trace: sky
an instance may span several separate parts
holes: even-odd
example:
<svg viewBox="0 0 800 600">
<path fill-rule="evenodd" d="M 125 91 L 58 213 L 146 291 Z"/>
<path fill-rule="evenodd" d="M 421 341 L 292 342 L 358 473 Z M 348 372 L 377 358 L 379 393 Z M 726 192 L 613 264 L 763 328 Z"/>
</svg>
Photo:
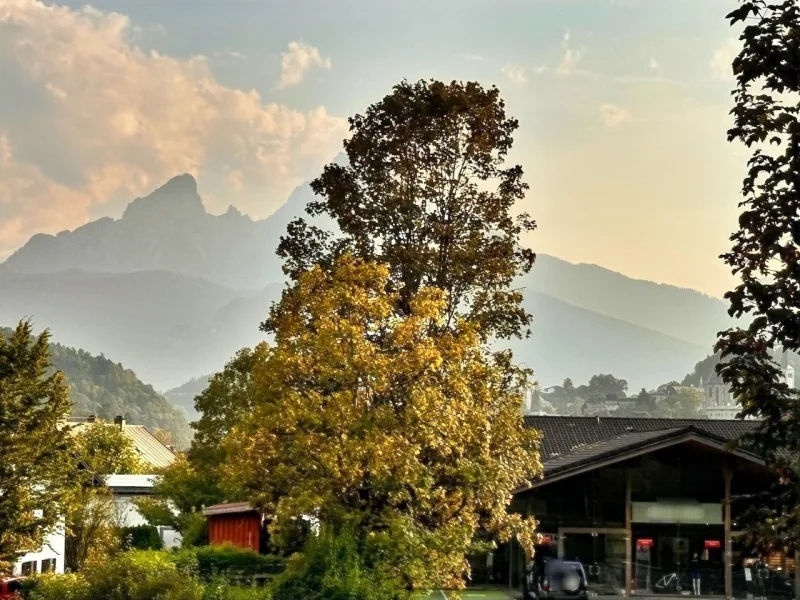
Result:
<svg viewBox="0 0 800 600">
<path fill-rule="evenodd" d="M 739 191 L 747 157 L 744 149 L 726 142 L 732 87 L 730 64 L 737 51 L 737 36 L 724 19 L 736 0 L 280 0 L 100 0 L 49 4 L 31 0 L 0 0 L 0 262 L 37 232 L 56 233 L 104 216 L 120 217 L 127 202 L 185 171 L 196 175 L 206 209 L 217 214 L 233 205 L 256 219 L 276 211 L 296 186 L 316 175 L 338 153 L 347 131 L 347 117 L 362 112 L 403 79 L 474 80 L 500 89 L 509 113 L 520 121 L 510 161 L 522 165 L 531 190 L 521 207 L 536 219 L 540 228 L 524 241 L 535 250 L 571 261 L 598 264 L 633 277 L 688 287 L 720 297 L 734 282 L 718 255 L 727 250 L 738 213 Z"/>
</svg>

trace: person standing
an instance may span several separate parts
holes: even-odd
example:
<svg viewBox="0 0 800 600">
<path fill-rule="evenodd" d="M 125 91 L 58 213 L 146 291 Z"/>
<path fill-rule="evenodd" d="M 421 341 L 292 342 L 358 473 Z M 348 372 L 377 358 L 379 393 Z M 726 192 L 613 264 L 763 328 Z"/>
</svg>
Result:
<svg viewBox="0 0 800 600">
<path fill-rule="evenodd" d="M 689 571 L 689 576 L 691 580 L 693 594 L 698 596 L 701 595 L 701 585 L 700 562 L 698 553 L 696 551 L 690 560 Z"/>
</svg>

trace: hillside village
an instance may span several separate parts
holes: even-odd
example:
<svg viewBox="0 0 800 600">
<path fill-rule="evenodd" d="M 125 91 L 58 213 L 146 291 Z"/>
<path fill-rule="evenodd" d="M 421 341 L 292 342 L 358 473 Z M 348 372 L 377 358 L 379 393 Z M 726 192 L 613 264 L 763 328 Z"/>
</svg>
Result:
<svg viewBox="0 0 800 600">
<path fill-rule="evenodd" d="M 624 599 L 800 600 L 800 104 L 800 2 L 794 0 L 505 2 L 338 2 L 145 3 L 0 0 L 0 347 L 0 600 L 600 600 Z"/>
<path fill-rule="evenodd" d="M 586 385 L 575 386 L 570 378 L 562 386 L 534 387 L 527 390 L 523 402 L 523 415 L 557 415 L 658 418 L 695 418 L 725 420 L 735 420 L 741 412 L 741 408 L 732 393 L 729 385 L 725 384 L 716 372 L 715 368 L 719 361 L 713 355 L 697 364 L 694 372 L 686 376 L 681 384 L 674 381 L 650 390 L 642 389 L 637 395 L 628 395 L 627 382 L 616 378 L 612 375 L 597 375 Z M 792 390 L 797 389 L 795 375 L 796 354 L 777 349 L 773 354 L 773 360 L 781 369 L 783 382 Z"/>
</svg>

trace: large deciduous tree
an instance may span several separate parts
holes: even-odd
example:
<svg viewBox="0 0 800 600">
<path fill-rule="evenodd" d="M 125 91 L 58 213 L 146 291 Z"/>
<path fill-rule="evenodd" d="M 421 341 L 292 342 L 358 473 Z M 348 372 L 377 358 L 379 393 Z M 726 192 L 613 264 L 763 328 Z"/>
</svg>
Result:
<svg viewBox="0 0 800 600">
<path fill-rule="evenodd" d="M 147 471 L 149 466 L 144 465 L 138 456 L 133 442 L 119 426 L 100 421 L 83 426 L 77 426 L 72 432 L 75 453 L 81 464 L 75 474 L 66 505 L 65 519 L 67 535 L 65 550 L 65 566 L 73 571 L 80 571 L 93 559 L 101 560 L 119 547 L 118 530 L 120 524 L 120 515 L 112 494 L 105 484 L 104 477 L 114 474 L 134 474 Z"/>
<path fill-rule="evenodd" d="M 267 344 L 259 344 L 254 349 L 246 348 L 239 351 L 225 366 L 223 370 L 212 377 L 207 388 L 195 398 L 195 409 L 202 415 L 199 421 L 192 424 L 195 434 L 189 454 L 192 465 L 205 471 L 215 473 L 224 458 L 224 450 L 220 443 L 231 428 L 250 410 L 255 382 L 252 376 L 255 365 L 262 361 L 268 350 Z"/>
<path fill-rule="evenodd" d="M 799 474 L 793 461 L 800 453 L 800 405 L 795 391 L 786 385 L 780 367 L 771 359 L 776 345 L 792 351 L 800 351 L 800 182 L 800 131 L 798 95 L 800 91 L 800 7 L 796 0 L 745 0 L 728 16 L 732 25 L 744 24 L 740 38 L 744 47 L 731 66 L 737 81 L 732 112 L 735 122 L 728 135 L 730 141 L 740 141 L 753 150 L 744 182 L 738 230 L 732 235 L 733 248 L 722 257 L 741 281 L 727 296 L 732 316 L 752 315 L 750 326 L 723 331 L 716 346 L 724 361 L 716 368 L 742 406 L 742 416 L 762 419 L 746 441 L 782 474 L 773 491 L 749 503 L 758 508 L 757 514 L 751 513 L 751 538 L 764 549 L 772 547 L 796 552 L 800 547 Z M 800 598 L 800 568 L 796 574 L 796 596 Z"/>
<path fill-rule="evenodd" d="M 507 537 L 515 534 L 530 549 L 535 522 L 506 512 L 511 491 L 540 474 L 537 434 L 525 428 L 519 412 L 525 373 L 510 369 L 507 355 L 487 353 L 476 324 L 456 317 L 445 331 L 441 325 L 452 318 L 446 292 L 423 285 L 403 298 L 408 308 L 401 316 L 395 311 L 402 292 L 390 292 L 391 268 L 343 255 L 327 269 L 317 267 L 298 275 L 273 319 L 275 340 L 252 367 L 249 406 L 225 436 L 226 477 L 273 516 L 273 533 L 278 540 L 284 527 L 290 529 L 302 516 L 311 516 L 332 527 L 355 527 L 410 587 L 458 584 L 468 568 L 465 558 L 478 528 Z"/>
<path fill-rule="evenodd" d="M 69 434 L 59 425 L 71 411 L 68 390 L 61 373 L 48 375 L 50 364 L 48 347 L 49 335 L 46 331 L 34 339 L 30 322 L 21 322 L 8 338 L 0 334 L 0 569 L 5 570 L 20 556 L 41 547 L 47 533 L 56 530 L 64 513 L 64 502 L 74 470 Z"/>
<path fill-rule="evenodd" d="M 497 88 L 486 89 L 475 83 L 421 81 L 399 83 L 390 95 L 368 108 L 365 114 L 350 118 L 351 137 L 343 144 L 349 165 L 330 164 L 311 186 L 321 199 L 308 205 L 309 215 L 331 217 L 340 229 L 334 235 L 300 219 L 291 224 L 279 247 L 279 254 L 286 258 L 285 271 L 294 278 L 315 265 L 330 266 L 335 257 L 347 252 L 357 257 L 389 265 L 388 290 L 397 296 L 397 311 L 408 316 L 412 299 L 422 287 L 431 286 L 447 292 L 444 327 L 454 327 L 460 312 L 481 325 L 477 332 L 482 336 L 512 337 L 526 334 L 532 318 L 521 305 L 521 293 L 511 288 L 515 277 L 530 270 L 535 255 L 521 245 L 521 235 L 534 229 L 536 224 L 524 213 L 514 216 L 514 204 L 525 197 L 522 167 L 505 165 L 518 122 L 507 116 Z M 269 331 L 273 327 L 268 321 L 262 328 Z"/>
</svg>

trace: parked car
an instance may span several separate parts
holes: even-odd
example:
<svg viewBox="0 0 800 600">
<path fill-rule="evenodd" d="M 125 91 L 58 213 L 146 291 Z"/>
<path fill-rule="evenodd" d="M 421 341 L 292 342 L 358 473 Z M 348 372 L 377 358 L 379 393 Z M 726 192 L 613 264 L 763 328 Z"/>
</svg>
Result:
<svg viewBox="0 0 800 600">
<path fill-rule="evenodd" d="M 0 579 L 0 600 L 10 600 L 19 598 L 22 590 L 22 583 L 25 578 L 23 577 L 8 577 Z"/>
<path fill-rule="evenodd" d="M 523 580 L 523 592 L 525 600 L 588 600 L 588 591 L 587 578 L 583 565 L 579 562 L 551 558 L 546 560 L 534 561 L 529 565 L 526 576 Z"/>
</svg>

